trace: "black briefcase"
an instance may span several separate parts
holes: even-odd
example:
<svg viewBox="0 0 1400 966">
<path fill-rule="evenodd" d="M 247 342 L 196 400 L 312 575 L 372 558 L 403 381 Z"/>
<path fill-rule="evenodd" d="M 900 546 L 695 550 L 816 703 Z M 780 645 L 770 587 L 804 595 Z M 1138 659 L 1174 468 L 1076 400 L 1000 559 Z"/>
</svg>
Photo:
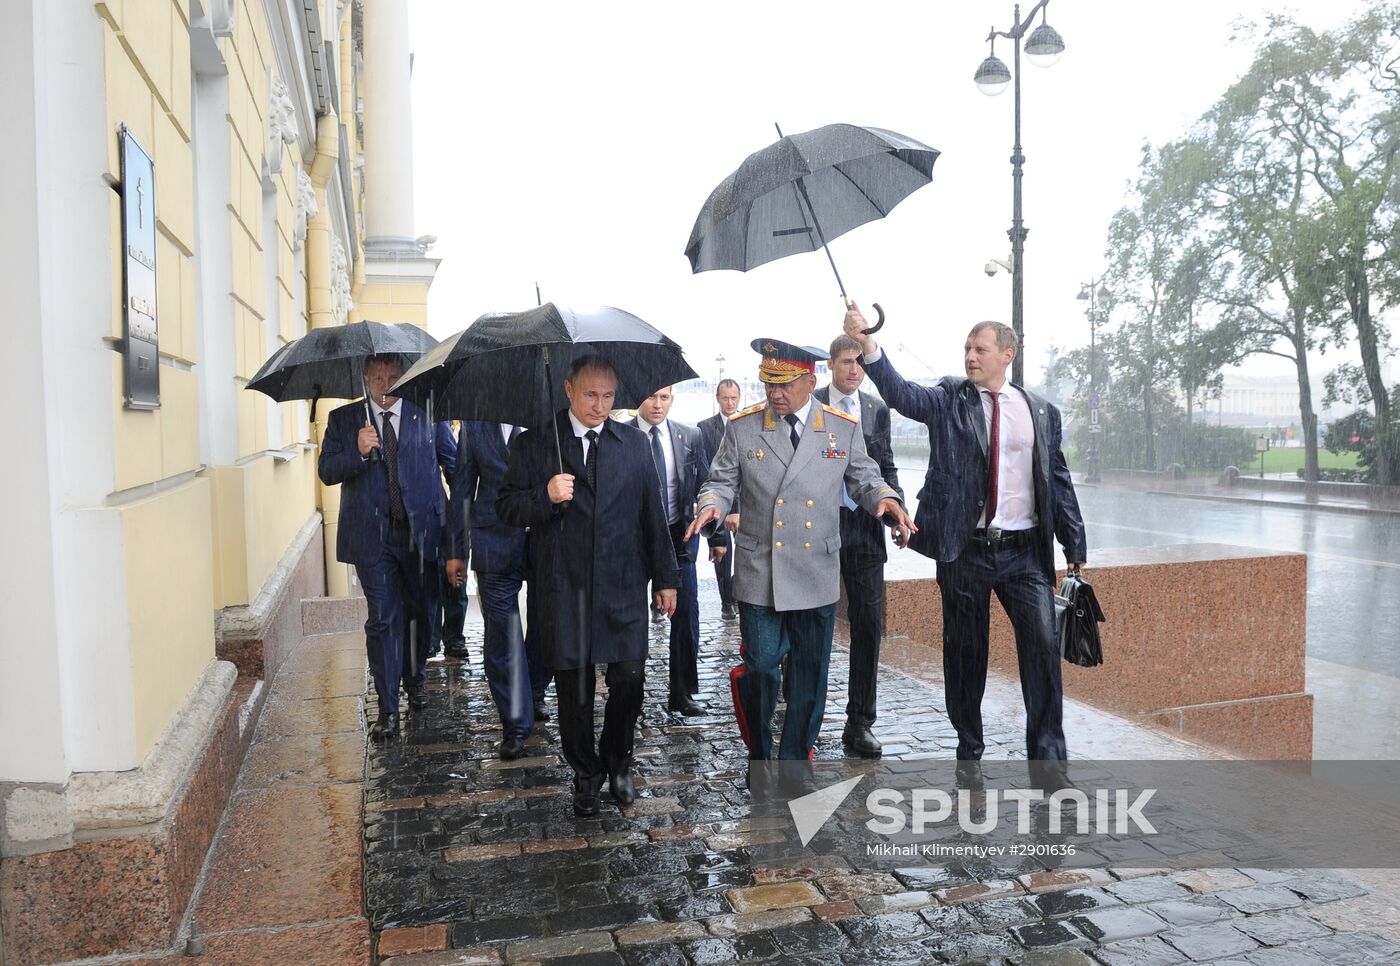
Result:
<svg viewBox="0 0 1400 966">
<path fill-rule="evenodd" d="M 1073 573 L 1067 575 L 1055 597 L 1057 632 L 1063 659 L 1078 666 L 1093 667 L 1103 663 L 1103 657 L 1099 625 L 1106 620 L 1091 585 L 1080 576 Z"/>
</svg>

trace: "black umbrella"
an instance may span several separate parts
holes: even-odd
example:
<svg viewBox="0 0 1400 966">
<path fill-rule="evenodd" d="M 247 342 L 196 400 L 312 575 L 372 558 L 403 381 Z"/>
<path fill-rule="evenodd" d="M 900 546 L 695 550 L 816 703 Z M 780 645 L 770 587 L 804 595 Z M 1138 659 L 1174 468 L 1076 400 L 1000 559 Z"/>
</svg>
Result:
<svg viewBox="0 0 1400 966">
<path fill-rule="evenodd" d="M 316 398 L 352 399 L 363 395 L 362 369 L 364 360 L 372 355 L 399 354 L 415 359 L 437 344 L 437 340 L 419 327 L 408 323 L 390 324 L 371 321 L 362 321 L 345 325 L 316 328 L 278 350 L 266 361 L 245 388 L 262 392 L 278 402 Z"/>
<path fill-rule="evenodd" d="M 365 397 L 366 420 L 370 417 L 363 377 L 363 360 L 375 355 L 396 354 L 413 359 L 437 344 L 437 340 L 420 327 L 407 323 L 389 324 L 371 321 L 312 329 L 305 335 L 283 346 L 268 359 L 245 388 L 262 392 L 278 402 L 306 399 L 311 401 L 310 419 L 314 422 L 316 405 L 320 398 L 345 399 Z M 371 458 L 379 458 L 376 449 Z"/>
<path fill-rule="evenodd" d="M 721 269 L 744 271 L 785 256 L 825 249 L 843 299 L 849 301 L 827 243 L 859 225 L 885 216 L 908 195 L 929 182 L 939 151 L 888 129 L 834 123 L 811 131 L 781 138 L 775 143 L 751 155 L 711 193 L 697 218 L 686 250 L 693 272 Z M 884 313 L 874 306 L 881 314 L 873 332 L 883 323 Z"/>
<path fill-rule="evenodd" d="M 422 356 L 390 391 L 424 405 L 430 400 L 439 418 L 485 420 L 526 426 L 553 425 L 558 400 L 564 399 L 563 380 L 575 358 L 596 353 L 609 360 L 617 374 L 616 408 L 634 408 L 660 388 L 699 376 L 684 360 L 680 346 L 645 321 L 621 309 L 607 307 L 583 312 L 560 307 L 551 302 L 522 312 L 488 314 Z"/>
</svg>

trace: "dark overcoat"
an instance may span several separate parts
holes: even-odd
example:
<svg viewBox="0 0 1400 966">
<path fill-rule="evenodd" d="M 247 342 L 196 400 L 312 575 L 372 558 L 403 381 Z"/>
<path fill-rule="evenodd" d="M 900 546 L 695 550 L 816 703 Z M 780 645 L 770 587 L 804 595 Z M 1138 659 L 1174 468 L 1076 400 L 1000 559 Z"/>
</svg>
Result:
<svg viewBox="0 0 1400 966">
<path fill-rule="evenodd" d="M 509 466 L 496 498 L 498 518 L 511 526 L 530 528 L 529 548 L 536 584 L 543 594 L 538 611 L 549 662 L 556 671 L 593 664 L 646 659 L 650 618 L 648 584 L 659 590 L 679 587 L 676 560 L 660 497 L 659 482 L 647 437 L 635 428 L 610 419 L 598 427 L 597 488 L 587 483 L 582 445 L 565 410 L 556 417 L 565 471 L 575 476 L 574 499 L 565 507 L 548 501 L 547 482 L 560 471 L 553 426 L 546 425 L 523 432 L 512 445 Z"/>
</svg>

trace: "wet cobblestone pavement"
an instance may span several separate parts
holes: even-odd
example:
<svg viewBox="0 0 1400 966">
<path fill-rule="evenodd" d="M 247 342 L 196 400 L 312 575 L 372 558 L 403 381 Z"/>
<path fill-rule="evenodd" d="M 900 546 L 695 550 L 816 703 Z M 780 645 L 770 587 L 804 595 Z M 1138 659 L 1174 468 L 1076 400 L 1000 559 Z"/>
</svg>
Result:
<svg viewBox="0 0 1400 966">
<path fill-rule="evenodd" d="M 732 720 L 726 672 L 737 660 L 737 624 L 702 621 L 701 686 L 709 717 L 683 719 L 666 713 L 665 629 L 654 625 L 645 704 L 636 747 L 638 801 L 621 812 L 605 792 L 602 814 L 589 820 L 573 817 L 569 770 L 560 757 L 552 719 L 528 739 L 527 757 L 507 762 L 495 757 L 500 728 L 480 670 L 480 623 L 469 624 L 470 666 L 438 660 L 429 665 L 429 707 L 408 717 L 400 739 L 370 749 L 365 792 L 365 906 L 376 937 L 378 962 L 404 966 L 528 963 L 652 966 L 762 961 L 773 963 L 1004 963 L 1127 966 L 1204 962 L 1274 966 L 1400 962 L 1400 908 L 1333 872 L 1218 869 L 1182 872 L 1108 867 L 1022 873 L 967 864 L 901 870 L 836 855 L 778 867 L 760 864 L 753 853 L 782 835 L 772 818 L 749 818 L 745 752 Z M 951 757 L 956 738 L 943 713 L 941 689 L 882 666 L 878 733 L 887 757 Z M 846 669 L 843 651 L 832 657 L 831 688 L 818 758 L 839 758 Z M 987 715 L 987 758 L 1021 758 L 1022 720 L 1005 709 Z"/>
</svg>

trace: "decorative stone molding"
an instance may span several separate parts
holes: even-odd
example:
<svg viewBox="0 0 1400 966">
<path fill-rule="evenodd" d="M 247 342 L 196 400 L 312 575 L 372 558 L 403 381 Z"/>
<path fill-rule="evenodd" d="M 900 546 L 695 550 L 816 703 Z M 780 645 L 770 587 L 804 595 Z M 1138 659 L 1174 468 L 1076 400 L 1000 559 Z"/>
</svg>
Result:
<svg viewBox="0 0 1400 966">
<path fill-rule="evenodd" d="M 349 263 L 346 250 L 338 235 L 331 234 L 331 287 L 333 316 L 337 324 L 344 324 L 353 307 L 350 282 L 348 271 Z"/>
<path fill-rule="evenodd" d="M 269 84 L 267 161 L 269 172 L 275 174 L 281 171 L 284 146 L 295 143 L 299 136 L 295 108 L 288 87 L 276 73 L 269 69 Z"/>
<path fill-rule="evenodd" d="M 165 815 L 179 788 L 200 757 L 237 677 L 236 668 L 230 663 L 216 660 L 210 662 L 200 682 L 139 768 L 120 772 L 80 772 L 73 775 L 67 790 L 67 809 L 77 830 L 128 828 L 159 822 Z"/>
<path fill-rule="evenodd" d="M 306 238 L 308 222 L 319 214 L 319 207 L 317 202 L 314 184 L 306 171 L 299 168 L 297 172 L 295 205 L 294 250 L 300 250 L 302 243 Z"/>
</svg>

